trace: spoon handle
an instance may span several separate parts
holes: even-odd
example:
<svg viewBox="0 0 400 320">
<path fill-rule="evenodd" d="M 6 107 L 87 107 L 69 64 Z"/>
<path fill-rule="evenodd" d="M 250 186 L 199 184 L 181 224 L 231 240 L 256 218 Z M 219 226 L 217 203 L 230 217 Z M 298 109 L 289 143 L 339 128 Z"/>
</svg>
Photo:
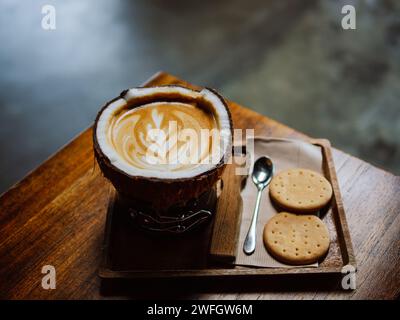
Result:
<svg viewBox="0 0 400 320">
<path fill-rule="evenodd" d="M 258 217 L 259 207 L 261 199 L 262 191 L 260 188 L 258 191 L 256 203 L 252 219 L 251 224 L 246 237 L 244 244 L 243 249 L 246 254 L 250 255 L 255 251 L 256 241 L 256 226 Z"/>
</svg>

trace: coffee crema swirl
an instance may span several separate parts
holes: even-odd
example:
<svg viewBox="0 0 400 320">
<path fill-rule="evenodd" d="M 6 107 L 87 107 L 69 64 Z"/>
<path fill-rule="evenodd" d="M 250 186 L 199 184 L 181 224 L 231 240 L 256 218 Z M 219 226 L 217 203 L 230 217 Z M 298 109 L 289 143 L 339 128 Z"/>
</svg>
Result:
<svg viewBox="0 0 400 320">
<path fill-rule="evenodd" d="M 176 171 L 192 169 L 202 164 L 210 162 L 213 154 L 219 154 L 219 128 L 214 114 L 199 107 L 194 103 L 172 102 L 152 102 L 132 109 L 124 108 L 114 115 L 108 128 L 107 136 L 108 142 L 126 163 L 140 169 L 148 169 L 160 171 Z"/>
</svg>

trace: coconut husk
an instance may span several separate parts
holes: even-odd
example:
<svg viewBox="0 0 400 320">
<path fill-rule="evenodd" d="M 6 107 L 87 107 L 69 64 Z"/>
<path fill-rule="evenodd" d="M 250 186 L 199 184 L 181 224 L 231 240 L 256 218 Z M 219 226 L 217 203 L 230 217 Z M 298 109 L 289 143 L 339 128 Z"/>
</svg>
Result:
<svg viewBox="0 0 400 320">
<path fill-rule="evenodd" d="M 130 175 L 113 165 L 108 157 L 104 154 L 99 145 L 96 134 L 97 128 L 97 123 L 103 111 L 113 102 L 120 98 L 124 97 L 127 91 L 126 89 L 117 97 L 111 100 L 104 105 L 99 112 L 94 123 L 93 138 L 94 153 L 98 164 L 103 174 L 113 185 L 121 197 L 144 203 L 151 206 L 157 210 L 167 209 L 174 205 L 184 205 L 189 201 L 200 196 L 203 193 L 213 187 L 220 178 L 226 165 L 223 156 L 220 162 L 211 169 L 196 176 L 188 178 L 176 178 L 168 179 L 152 177 L 145 177 L 138 175 L 134 176 Z M 129 108 L 135 108 L 145 103 L 153 101 L 176 101 L 176 99 L 183 101 L 184 97 L 180 95 L 159 95 L 155 94 L 135 102 L 135 105 L 129 105 Z M 207 88 L 219 97 L 227 111 L 229 117 L 231 133 L 233 137 L 232 120 L 228 106 L 225 101 L 215 90 Z M 231 140 L 227 149 L 230 154 L 232 142 Z M 226 157 L 231 156 L 228 153 Z"/>
</svg>

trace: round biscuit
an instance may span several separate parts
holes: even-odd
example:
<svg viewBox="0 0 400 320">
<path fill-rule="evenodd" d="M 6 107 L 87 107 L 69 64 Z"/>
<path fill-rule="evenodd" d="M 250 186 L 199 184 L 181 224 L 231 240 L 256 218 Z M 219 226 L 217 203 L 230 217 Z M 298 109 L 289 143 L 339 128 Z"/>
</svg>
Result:
<svg viewBox="0 0 400 320">
<path fill-rule="evenodd" d="M 268 221 L 264 228 L 263 236 L 264 244 L 269 253 L 279 261 L 287 264 L 296 265 L 303 265 L 315 263 L 326 254 L 329 249 L 330 242 L 328 229 L 323 221 L 314 215 L 299 215 L 286 212 L 282 212 L 277 214 Z"/>
<path fill-rule="evenodd" d="M 308 169 L 296 168 L 282 171 L 273 177 L 269 189 L 269 193 L 272 200 L 279 206 L 287 210 L 295 212 L 304 213 L 314 212 L 319 210 L 328 204 L 332 197 L 332 188 L 330 182 L 320 174 Z"/>
</svg>

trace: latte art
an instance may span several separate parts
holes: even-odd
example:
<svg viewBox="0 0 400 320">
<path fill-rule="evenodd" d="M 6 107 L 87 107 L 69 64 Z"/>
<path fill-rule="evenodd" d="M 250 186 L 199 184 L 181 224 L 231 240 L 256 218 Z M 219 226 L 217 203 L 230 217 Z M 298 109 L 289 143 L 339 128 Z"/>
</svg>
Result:
<svg viewBox="0 0 400 320">
<path fill-rule="evenodd" d="M 176 171 L 192 169 L 203 164 L 210 164 L 213 160 L 218 163 L 221 156 L 219 151 L 220 141 L 219 128 L 215 116 L 194 104 L 178 102 L 152 102 L 133 109 L 126 108 L 121 110 L 111 119 L 107 134 L 108 142 L 123 160 L 129 165 L 141 169 L 164 171 Z"/>
</svg>

